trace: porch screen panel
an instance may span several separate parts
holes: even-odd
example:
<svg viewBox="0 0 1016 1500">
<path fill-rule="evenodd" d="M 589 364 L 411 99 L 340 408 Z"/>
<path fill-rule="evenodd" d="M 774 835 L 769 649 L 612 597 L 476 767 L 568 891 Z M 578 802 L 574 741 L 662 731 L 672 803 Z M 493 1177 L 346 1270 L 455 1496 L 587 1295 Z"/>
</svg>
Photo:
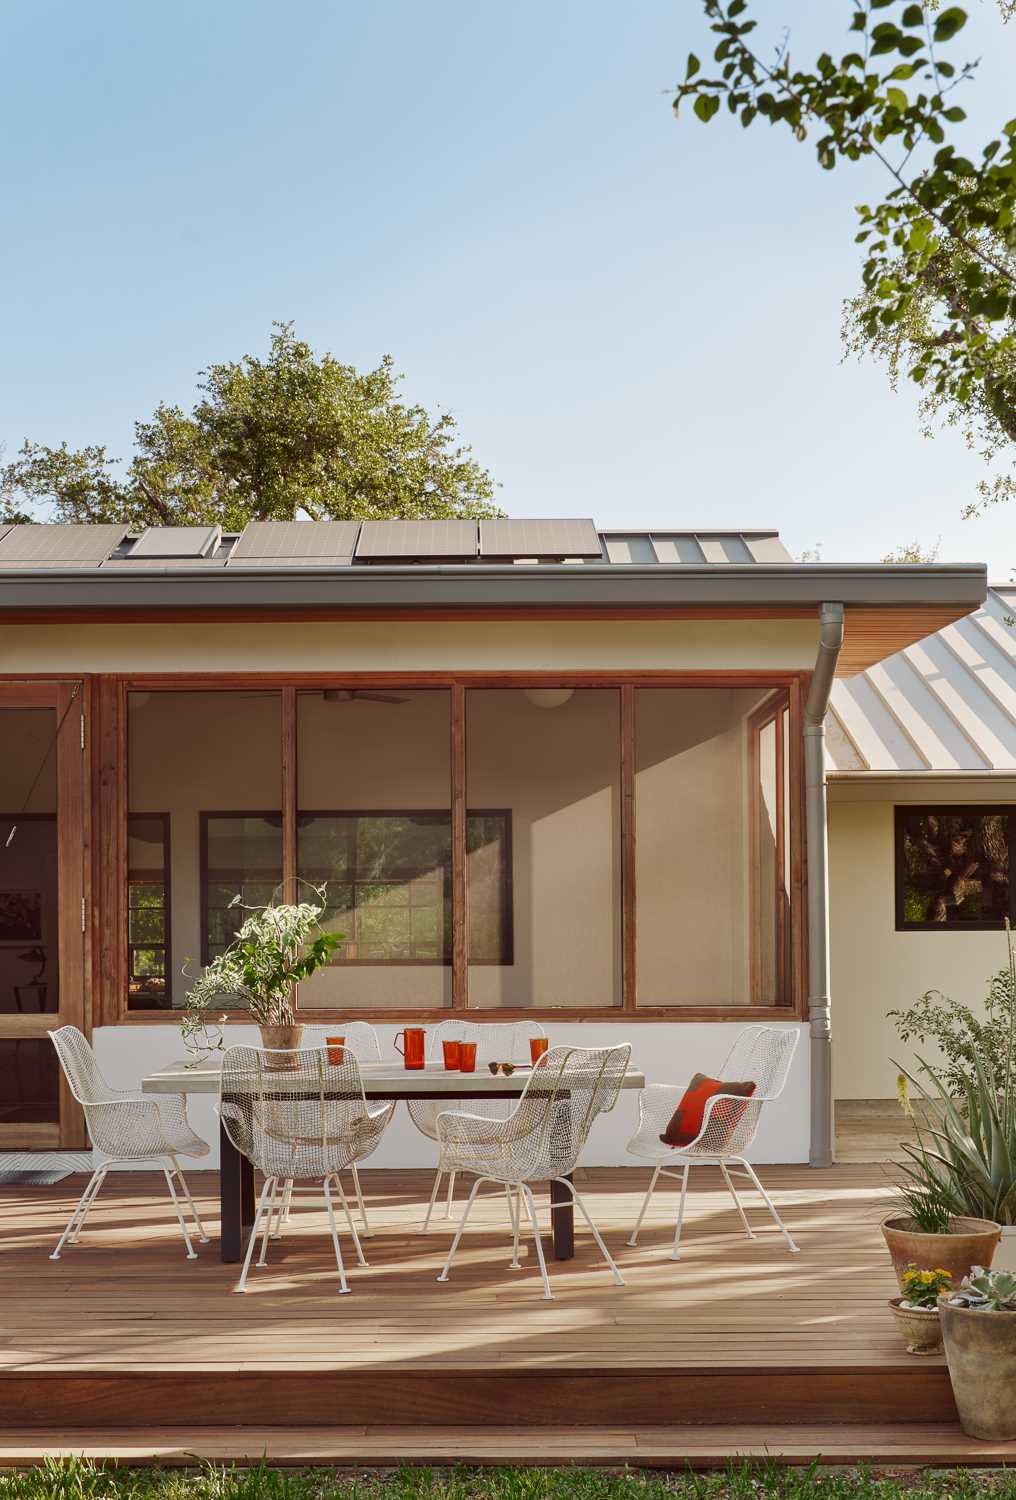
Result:
<svg viewBox="0 0 1016 1500">
<path fill-rule="evenodd" d="M 297 871 L 300 879 L 325 888 L 325 926 L 345 938 L 332 963 L 299 987 L 300 1010 L 362 1009 L 374 1011 L 441 1008 L 451 1004 L 451 901 L 450 694 L 446 689 L 304 690 L 297 695 Z M 306 885 L 300 887 L 301 899 L 315 899 Z"/>
<path fill-rule="evenodd" d="M 636 694 L 635 818 L 636 826 L 636 964 L 638 1005 L 649 1007 L 727 1007 L 780 1004 L 779 977 L 783 967 L 776 955 L 778 896 L 784 884 L 777 860 L 783 861 L 785 841 L 775 834 L 787 802 L 774 722 L 763 745 L 758 743 L 758 713 L 771 693 L 761 688 L 640 688 Z"/>
<path fill-rule="evenodd" d="M 559 1008 L 566 1010 L 608 1009 L 621 1004 L 620 699 L 618 689 L 532 688 L 469 690 L 466 695 L 467 833 L 468 995 L 470 1008 Z M 479 809 L 500 809 L 511 818 L 480 818 Z"/>
<path fill-rule="evenodd" d="M 228 904 L 236 894 L 252 906 L 270 898 L 282 879 L 282 717 L 280 692 L 253 687 L 235 691 L 135 691 L 128 694 L 128 833 L 135 864 L 133 888 L 148 882 L 150 898 L 160 875 L 167 894 L 165 933 L 165 992 L 160 998 L 151 985 L 129 994 L 130 1009 L 182 1008 L 194 979 L 182 973 L 185 963 L 191 976 L 227 943 L 243 913 Z M 148 915 L 135 920 L 135 936 L 144 934 L 150 950 L 158 924 L 149 905 Z M 155 836 L 158 819 L 169 830 L 161 848 Z M 129 890 L 129 910 L 139 905 L 141 890 Z M 154 952 L 143 960 L 149 968 L 157 963 Z"/>
</svg>

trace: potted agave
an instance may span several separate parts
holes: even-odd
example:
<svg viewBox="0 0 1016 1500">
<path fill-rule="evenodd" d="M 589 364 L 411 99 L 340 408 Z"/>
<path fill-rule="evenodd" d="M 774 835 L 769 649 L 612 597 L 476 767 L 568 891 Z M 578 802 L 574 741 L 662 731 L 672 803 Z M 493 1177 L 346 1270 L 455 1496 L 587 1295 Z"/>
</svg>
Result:
<svg viewBox="0 0 1016 1500">
<path fill-rule="evenodd" d="M 1016 1274 L 976 1268 L 959 1289 L 938 1301 L 947 1365 L 962 1428 L 969 1436 L 983 1440 L 1006 1441 L 1016 1439 Z"/>
<path fill-rule="evenodd" d="M 212 1009 L 221 1009 L 226 997 L 243 1003 L 258 1026 L 264 1047 L 275 1052 L 300 1048 L 304 1027 L 296 1022 L 294 1008 L 296 986 L 326 964 L 344 940 L 342 935 L 325 931 L 319 923 L 324 910 L 324 889 L 314 888 L 319 901 L 245 908 L 248 913 L 231 945 L 221 954 L 211 960 L 188 994 L 189 1014 L 184 1024 L 193 1028 L 197 1019 Z M 243 905 L 238 896 L 232 905 Z"/>
<path fill-rule="evenodd" d="M 913 1354 L 931 1354 L 941 1351 L 942 1336 L 938 1305 L 939 1296 L 950 1289 L 952 1278 L 949 1272 L 940 1268 L 934 1270 L 920 1269 L 912 1263 L 903 1273 L 903 1295 L 891 1299 L 889 1304 L 899 1331 L 906 1342 L 907 1352 Z"/>
</svg>

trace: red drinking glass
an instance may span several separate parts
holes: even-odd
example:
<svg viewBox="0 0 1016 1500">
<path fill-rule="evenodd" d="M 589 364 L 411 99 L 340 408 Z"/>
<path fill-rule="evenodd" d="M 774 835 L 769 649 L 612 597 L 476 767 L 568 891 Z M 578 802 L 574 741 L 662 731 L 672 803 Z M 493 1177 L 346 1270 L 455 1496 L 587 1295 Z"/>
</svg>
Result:
<svg viewBox="0 0 1016 1500">
<path fill-rule="evenodd" d="M 344 1062 L 345 1036 L 326 1036 L 328 1062 L 333 1065 L 340 1065 Z"/>
<path fill-rule="evenodd" d="M 460 1067 L 460 1042 L 456 1040 L 445 1040 L 443 1044 L 443 1053 L 444 1067 L 446 1071 L 458 1071 Z"/>
<path fill-rule="evenodd" d="M 531 1037 L 529 1041 L 531 1060 L 532 1064 L 536 1066 L 547 1052 L 549 1047 L 549 1039 L 545 1037 Z"/>
<path fill-rule="evenodd" d="M 463 1073 L 475 1073 L 477 1046 L 476 1042 L 459 1042 L 459 1070 Z"/>
</svg>

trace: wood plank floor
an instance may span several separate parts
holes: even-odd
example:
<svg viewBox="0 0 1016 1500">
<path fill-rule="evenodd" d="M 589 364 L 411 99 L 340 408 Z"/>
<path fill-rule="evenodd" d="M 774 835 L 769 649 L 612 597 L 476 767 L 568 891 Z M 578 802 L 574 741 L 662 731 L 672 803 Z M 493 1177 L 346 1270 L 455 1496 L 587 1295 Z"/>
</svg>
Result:
<svg viewBox="0 0 1016 1500">
<path fill-rule="evenodd" d="M 82 1183 L 70 1178 L 50 1189 L 0 1188 L 0 1425 L 7 1429 L 188 1426 L 204 1430 L 231 1425 L 376 1431 L 378 1423 L 492 1431 L 492 1425 L 574 1429 L 647 1432 L 674 1423 L 745 1423 L 760 1430 L 777 1424 L 951 1422 L 955 1414 L 943 1361 L 906 1356 L 885 1304 L 896 1288 L 879 1228 L 891 1187 L 881 1167 L 857 1164 L 820 1172 L 797 1166 L 766 1168 L 764 1178 L 802 1250 L 792 1256 L 761 1210 L 751 1211 L 760 1235 L 747 1241 L 717 1173 L 705 1167 L 694 1172 L 681 1262 L 670 1259 L 676 1194 L 668 1187 L 655 1196 L 637 1248 L 625 1246 L 648 1176 L 638 1169 L 596 1169 L 584 1174 L 584 1194 L 627 1283 L 617 1288 L 581 1227 L 574 1261 L 550 1264 L 554 1300 L 544 1302 L 531 1246 L 512 1272 L 505 1199 L 492 1194 L 479 1202 L 447 1285 L 436 1280 L 451 1234 L 445 1220 L 418 1234 L 430 1182 L 428 1172 L 363 1172 L 374 1236 L 365 1242 L 369 1268 L 358 1268 L 345 1234 L 351 1296 L 339 1296 L 323 1207 L 301 1206 L 284 1238 L 271 1246 L 268 1269 L 252 1271 L 247 1295 L 234 1294 L 238 1269 L 219 1263 L 214 1176 L 195 1172 L 191 1180 L 213 1241 L 189 1262 L 156 1176 L 111 1176 L 78 1246 L 54 1263 L 47 1258 Z"/>
</svg>

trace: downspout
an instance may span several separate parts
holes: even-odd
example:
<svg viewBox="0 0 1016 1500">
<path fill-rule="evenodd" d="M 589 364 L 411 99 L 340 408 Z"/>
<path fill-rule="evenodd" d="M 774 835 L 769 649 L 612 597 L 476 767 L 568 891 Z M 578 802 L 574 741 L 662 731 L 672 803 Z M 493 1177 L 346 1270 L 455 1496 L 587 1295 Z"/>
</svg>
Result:
<svg viewBox="0 0 1016 1500">
<path fill-rule="evenodd" d="M 820 607 L 820 636 L 818 652 L 803 715 L 807 876 L 808 966 L 808 1011 L 810 1027 L 810 1166 L 827 1168 L 833 1164 L 833 1119 L 829 950 L 828 937 L 829 913 L 827 823 L 824 754 L 824 722 L 844 632 L 844 604 L 824 602 Z"/>
</svg>

